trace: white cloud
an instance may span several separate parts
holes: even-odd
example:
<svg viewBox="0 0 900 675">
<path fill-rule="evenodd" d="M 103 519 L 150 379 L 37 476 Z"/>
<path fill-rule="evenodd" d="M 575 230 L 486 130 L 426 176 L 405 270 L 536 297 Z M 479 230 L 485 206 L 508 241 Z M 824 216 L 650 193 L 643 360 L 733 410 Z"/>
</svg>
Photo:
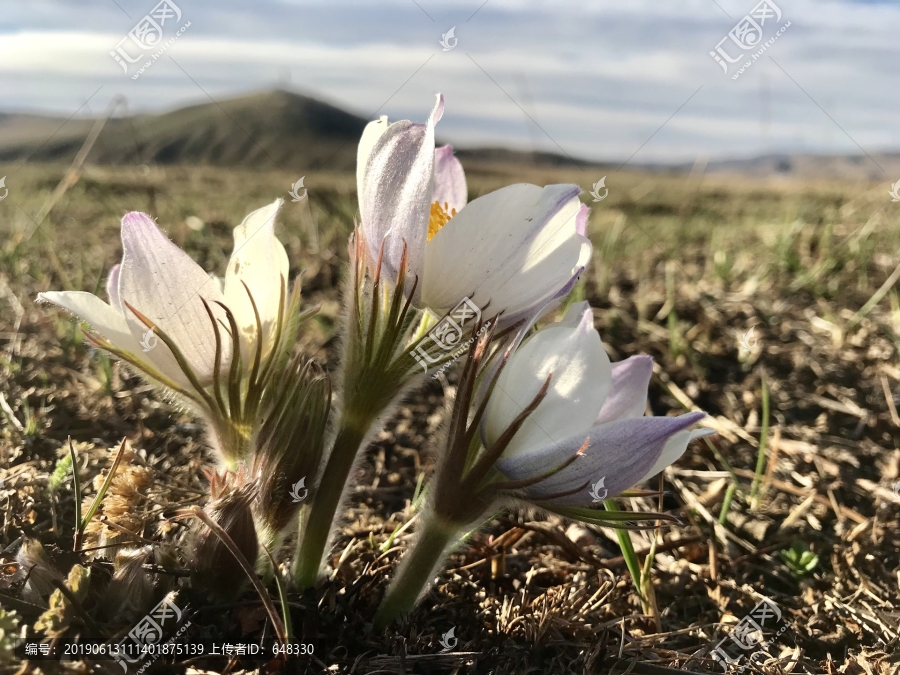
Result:
<svg viewBox="0 0 900 675">
<path fill-rule="evenodd" d="M 707 53 L 756 2 L 740 0 L 589 0 L 566 0 L 549 4 L 535 0 L 490 0 L 472 17 L 483 1 L 417 0 L 384 0 L 376 4 L 336 0 L 327 4 L 293 0 L 241 3 L 236 0 L 183 0 L 179 4 L 192 27 L 137 82 L 124 75 L 108 53 L 154 2 L 119 0 L 127 15 L 112 3 L 83 7 L 43 0 L 11 7 L 0 40 L 0 83 L 8 109 L 45 109 L 68 116 L 102 85 L 89 107 L 95 111 L 116 93 L 124 93 L 132 110 L 161 110 L 204 100 L 207 93 L 216 99 L 284 84 L 288 72 L 291 86 L 362 114 L 423 117 L 435 91 L 444 91 L 449 107 L 438 131 L 454 144 L 508 144 L 558 152 L 557 143 L 572 155 L 608 160 L 625 159 L 665 124 L 633 161 L 691 160 L 698 155 L 731 156 L 776 151 L 859 152 L 842 128 L 870 152 L 900 146 L 896 112 L 900 108 L 897 63 L 900 58 L 900 6 L 813 0 L 775 0 L 792 26 L 737 82 L 725 76 Z M 441 52 L 436 40 L 453 24 L 460 43 L 452 52 Z"/>
</svg>

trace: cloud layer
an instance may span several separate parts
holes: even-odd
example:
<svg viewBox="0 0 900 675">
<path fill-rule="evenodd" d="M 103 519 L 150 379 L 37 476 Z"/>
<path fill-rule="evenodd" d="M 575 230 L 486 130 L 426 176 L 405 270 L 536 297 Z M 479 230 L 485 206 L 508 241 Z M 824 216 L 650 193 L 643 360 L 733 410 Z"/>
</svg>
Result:
<svg viewBox="0 0 900 675">
<path fill-rule="evenodd" d="M 137 80 L 130 79 L 138 64 L 125 73 L 109 53 L 154 6 L 153 0 L 107 0 L 89 5 L 43 0 L 6 7 L 0 35 L 0 80 L 4 110 L 42 111 L 64 116 L 98 113 L 115 94 L 125 94 L 132 110 L 155 111 L 281 86 L 317 96 L 366 117 L 380 114 L 424 120 L 435 92 L 444 92 L 448 103 L 439 134 L 459 146 L 504 145 L 609 161 L 692 161 L 698 157 L 733 157 L 775 152 L 872 153 L 900 148 L 900 70 L 900 4 L 809 0 L 776 0 L 781 20 L 768 15 L 760 45 L 788 20 L 791 24 L 737 80 L 731 79 L 738 63 L 725 74 L 709 53 L 754 6 L 753 0 L 646 0 L 577 2 L 383 0 L 378 3 L 176 0 L 182 19 L 167 18 L 161 45 L 189 20 L 190 25 Z M 455 25 L 456 46 L 444 52 L 438 40 Z M 722 48 L 734 56 L 741 50 L 729 40 Z M 126 53 L 136 57 L 140 49 L 126 41 Z"/>
</svg>

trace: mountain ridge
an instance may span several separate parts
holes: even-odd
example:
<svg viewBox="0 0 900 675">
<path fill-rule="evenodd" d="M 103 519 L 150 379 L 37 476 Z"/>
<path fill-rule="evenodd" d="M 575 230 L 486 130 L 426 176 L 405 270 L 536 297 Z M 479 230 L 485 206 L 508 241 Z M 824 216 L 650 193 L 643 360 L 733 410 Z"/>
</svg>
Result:
<svg viewBox="0 0 900 675">
<path fill-rule="evenodd" d="M 174 164 L 347 171 L 355 169 L 357 142 L 368 120 L 308 95 L 277 89 L 209 103 L 197 103 L 166 112 L 110 118 L 89 155 L 89 162 L 109 165 Z M 877 153 L 877 161 L 869 156 L 770 153 L 753 157 L 710 161 L 702 167 L 706 173 L 734 173 L 747 176 L 794 176 L 882 180 L 895 174 L 900 179 L 900 153 Z M 51 162 L 72 161 L 96 120 L 84 118 L 68 119 L 32 113 L 0 113 L 0 162 L 22 161 Z M 584 160 L 544 151 L 532 152 L 499 147 L 455 148 L 462 161 L 507 165 L 512 164 L 553 168 L 615 168 L 618 163 Z M 631 168 L 652 171 L 689 171 L 698 167 L 690 163 L 628 164 Z"/>
</svg>

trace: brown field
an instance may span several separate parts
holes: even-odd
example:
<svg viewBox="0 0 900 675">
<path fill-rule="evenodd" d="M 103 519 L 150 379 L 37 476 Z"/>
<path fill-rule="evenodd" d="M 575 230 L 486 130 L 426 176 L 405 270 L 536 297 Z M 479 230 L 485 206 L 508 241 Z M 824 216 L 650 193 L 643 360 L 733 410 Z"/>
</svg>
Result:
<svg viewBox="0 0 900 675">
<path fill-rule="evenodd" d="M 289 594 L 296 639 L 315 644 L 315 655 L 298 673 L 614 673 L 722 672 L 708 653 L 765 595 L 791 624 L 755 666 L 766 673 L 895 673 L 900 655 L 900 416 L 900 300 L 892 273 L 900 274 L 900 208 L 881 183 L 760 179 L 609 170 L 609 198 L 590 206 L 594 263 L 576 293 L 594 306 L 596 324 L 614 361 L 645 352 L 659 364 L 649 399 L 657 416 L 699 406 L 719 433 L 707 444 L 698 440 L 665 475 L 665 508 L 684 524 L 662 528 L 652 572 L 655 606 L 641 607 L 613 530 L 568 524 L 527 512 L 500 515 L 454 556 L 420 608 L 408 620 L 381 634 L 372 630 L 371 617 L 410 533 L 392 534 L 412 517 L 411 502 L 419 476 L 434 468 L 434 440 L 446 417 L 443 387 L 429 380 L 398 412 L 366 453 L 333 558 L 333 574 L 311 594 Z M 3 551 L 0 605 L 17 616 L 0 627 L 0 664 L 10 635 L 35 624 L 44 609 L 21 595 L 25 572 L 14 558 L 23 538 L 37 538 L 63 575 L 76 561 L 91 567 L 90 587 L 70 621 L 67 635 L 120 636 L 127 627 L 101 612 L 113 565 L 109 560 L 73 554 L 74 492 L 65 464 L 68 436 L 75 442 L 82 484 L 90 497 L 124 436 L 134 451 L 126 467 L 145 481 L 142 490 L 122 490 L 99 513 L 153 542 L 170 563 L 153 577 L 158 591 L 178 583 L 184 525 L 168 520 L 182 507 L 205 502 L 209 453 L 196 420 L 156 398 L 143 380 L 83 344 L 79 326 L 59 310 L 34 305 L 37 292 L 64 289 L 103 292 L 106 274 L 121 254 L 118 221 L 126 210 L 145 210 L 207 270 L 220 273 L 232 248 L 231 231 L 249 211 L 285 194 L 296 177 L 279 172 L 178 167 L 88 167 L 36 229 L 34 219 L 62 177 L 66 166 L 25 164 L 0 207 L 0 546 Z M 305 325 L 298 347 L 328 368 L 334 365 L 339 282 L 346 270 L 347 241 L 357 208 L 353 175 L 336 173 L 307 176 L 312 216 L 288 201 L 279 225 L 295 275 L 302 270 L 307 301 L 321 304 L 320 314 Z M 204 637 L 252 641 L 268 633 L 259 597 L 252 591 L 227 607 L 192 603 L 193 624 Z M 601 176 L 574 169 L 535 169 L 483 163 L 468 167 L 471 198 L 510 182 L 576 182 L 586 189 Z M 239 672 L 251 663 L 196 660 L 165 668 Z M 441 654 L 438 639 L 452 627 L 459 641 L 455 651 Z M 632 533 L 633 544 L 642 560 L 655 533 Z M 815 553 L 801 564 L 784 562 L 791 547 Z M 760 500 L 749 499 L 756 467 L 761 470 Z M 114 662 L 97 663 L 96 672 L 119 672 Z M 58 663 L 34 662 L 47 672 L 63 672 Z M 187 227 L 191 215 L 205 224 L 201 231 Z M 30 667 L 7 661 L 9 672 Z"/>
</svg>

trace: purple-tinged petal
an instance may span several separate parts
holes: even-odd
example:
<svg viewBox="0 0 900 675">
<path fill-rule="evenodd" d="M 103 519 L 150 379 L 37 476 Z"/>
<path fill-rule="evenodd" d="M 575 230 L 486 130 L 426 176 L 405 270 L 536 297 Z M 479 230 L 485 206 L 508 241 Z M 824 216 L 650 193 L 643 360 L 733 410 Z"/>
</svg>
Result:
<svg viewBox="0 0 900 675">
<path fill-rule="evenodd" d="M 450 214 L 454 211 L 460 212 L 467 202 L 467 185 L 464 171 L 461 163 L 454 155 L 450 145 L 435 149 L 434 176 L 434 185 L 432 202 L 436 202 Z"/>
<path fill-rule="evenodd" d="M 603 479 L 602 487 L 607 491 L 600 497 L 611 497 L 639 483 L 655 466 L 670 438 L 683 431 L 704 417 L 706 413 L 696 412 L 674 417 L 648 417 L 619 420 L 595 427 L 585 434 L 576 434 L 558 443 L 509 458 L 501 458 L 496 467 L 507 477 L 513 480 L 525 479 L 543 474 L 562 464 L 574 454 L 587 438 L 590 442 L 587 450 L 571 464 L 556 474 L 526 489 L 527 496 L 536 499 L 575 489 L 589 482 L 588 487 L 574 494 L 554 499 L 547 503 L 569 506 L 588 506 L 603 501 L 592 494 L 590 488 Z M 691 432 L 685 431 L 689 439 Z"/>
<path fill-rule="evenodd" d="M 638 417 L 643 416 L 646 408 L 649 383 L 652 375 L 653 363 L 652 357 L 645 355 L 636 355 L 625 360 L 612 364 L 612 385 L 611 390 L 596 420 L 595 425 L 599 425 L 619 419 Z"/>
<path fill-rule="evenodd" d="M 405 244 L 408 253 L 407 292 L 417 276 L 419 281 L 413 302 L 417 303 L 422 290 L 421 277 L 433 193 L 434 147 L 434 128 L 443 113 L 443 97 L 439 94 L 428 123 L 424 125 L 403 121 L 392 124 L 381 133 L 370 152 L 359 183 L 361 220 L 371 261 L 377 259 L 383 242 L 382 275 L 396 281 Z"/>
<path fill-rule="evenodd" d="M 677 433 L 670 437 L 656 462 L 638 482 L 639 483 L 645 482 L 678 460 L 684 453 L 690 441 L 714 434 L 714 430 L 706 428 L 691 430 L 684 430 Z"/>
<path fill-rule="evenodd" d="M 586 205 L 582 204 L 579 210 L 576 220 L 576 232 L 585 237 L 589 212 L 590 210 Z"/>
<path fill-rule="evenodd" d="M 119 284 L 121 264 L 116 264 L 111 269 L 107 280 L 106 289 L 109 300 L 109 304 L 115 309 L 124 315 L 125 309 L 121 303 L 119 296 Z"/>
<path fill-rule="evenodd" d="M 221 302 L 223 297 L 218 284 L 185 253 L 167 238 L 150 217 L 141 213 L 133 212 L 125 215 L 122 222 L 123 259 L 120 273 L 119 294 L 123 306 L 127 302 L 149 318 L 175 342 L 202 384 L 211 383 L 213 374 L 215 351 L 215 339 L 212 325 L 200 298 L 204 298 L 213 307 L 215 302 Z M 169 373 L 171 352 L 160 340 L 159 346 L 148 352 L 148 357 Z M 133 336 L 140 342 L 148 329 L 130 311 L 126 315 Z M 230 355 L 230 341 L 225 331 L 221 331 L 226 355 Z"/>
</svg>

